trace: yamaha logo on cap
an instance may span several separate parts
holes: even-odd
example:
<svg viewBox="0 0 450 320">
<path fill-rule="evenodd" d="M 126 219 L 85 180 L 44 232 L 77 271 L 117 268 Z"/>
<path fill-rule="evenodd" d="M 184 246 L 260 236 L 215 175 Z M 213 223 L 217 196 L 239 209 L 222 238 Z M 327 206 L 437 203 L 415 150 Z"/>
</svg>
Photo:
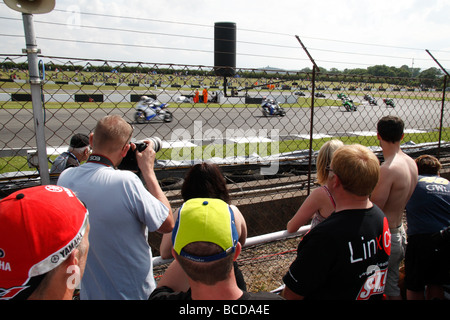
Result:
<svg viewBox="0 0 450 320">
<path fill-rule="evenodd" d="M 50 185 L 46 185 L 45 188 L 47 191 L 52 192 L 62 192 L 63 190 L 63 188 L 58 186 Z"/>
</svg>

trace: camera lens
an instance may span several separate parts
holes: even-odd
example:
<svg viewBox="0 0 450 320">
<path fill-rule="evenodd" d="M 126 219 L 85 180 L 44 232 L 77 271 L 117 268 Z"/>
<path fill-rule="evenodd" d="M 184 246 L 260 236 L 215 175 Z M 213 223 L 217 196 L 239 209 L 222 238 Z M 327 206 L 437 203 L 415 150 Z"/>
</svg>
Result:
<svg viewBox="0 0 450 320">
<path fill-rule="evenodd" d="M 147 139 L 150 140 L 153 144 L 153 148 L 155 152 L 161 151 L 160 150 L 162 146 L 162 142 L 160 138 L 158 137 L 152 137 Z"/>
</svg>

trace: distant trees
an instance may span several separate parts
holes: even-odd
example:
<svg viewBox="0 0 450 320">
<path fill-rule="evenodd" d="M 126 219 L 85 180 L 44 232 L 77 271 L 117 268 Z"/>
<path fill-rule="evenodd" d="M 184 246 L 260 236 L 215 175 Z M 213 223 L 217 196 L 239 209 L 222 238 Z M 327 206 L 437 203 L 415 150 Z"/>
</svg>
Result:
<svg viewBox="0 0 450 320">
<path fill-rule="evenodd" d="M 411 68 L 406 65 L 404 65 L 398 68 L 398 67 L 382 65 L 374 65 L 376 66 L 371 66 L 366 69 L 359 68 L 353 69 L 346 69 L 341 72 L 337 71 L 337 72 L 341 74 L 370 76 L 385 77 L 413 78 L 417 77 L 421 73 L 420 68 Z M 336 69 L 334 68 L 330 69 L 330 72 L 336 73 Z"/>
<path fill-rule="evenodd" d="M 351 82 L 358 81 L 358 77 L 364 78 L 371 77 L 384 77 L 383 81 L 390 84 L 440 88 L 443 86 L 443 72 L 439 69 L 434 67 L 423 70 L 419 68 L 412 68 L 406 65 L 399 67 L 380 65 L 376 65 L 365 68 L 344 69 L 343 71 L 333 68 L 329 70 L 319 66 L 319 80 L 338 82 Z M 111 66 L 106 62 L 101 65 L 93 65 L 89 62 L 83 66 L 74 64 L 69 61 L 68 63 L 61 65 L 50 62 L 46 64 L 46 70 L 52 70 L 98 72 L 105 72 L 128 73 L 188 74 L 192 76 L 214 76 L 214 70 L 207 67 L 197 68 L 193 66 L 159 65 L 157 64 L 152 65 L 142 64 L 144 63 L 132 64 L 122 63 L 116 66 Z M 288 71 L 280 69 L 237 69 L 237 77 L 278 79 L 289 81 L 293 81 L 305 79 L 310 79 L 312 70 L 311 68 L 307 67 L 298 71 Z M 1 70 L 8 70 L 15 69 L 24 70 L 28 69 L 27 63 L 16 63 L 9 59 L 5 59 L 0 65 Z M 380 81 L 363 79 L 361 82 L 371 83 Z"/>
<path fill-rule="evenodd" d="M 397 80 L 386 80 L 386 82 L 396 84 L 405 83 L 402 79 L 414 80 L 409 84 L 412 85 L 427 87 L 440 87 L 443 83 L 443 73 L 440 69 L 433 67 L 423 70 L 419 68 L 410 68 L 409 66 L 405 65 L 398 67 L 382 65 L 375 65 L 364 69 L 363 68 L 347 69 L 340 71 L 334 67 L 327 71 L 325 68 L 320 68 L 320 73 L 328 73 L 341 76 L 366 76 L 393 78 Z M 308 69 L 309 73 L 312 70 Z"/>
<path fill-rule="evenodd" d="M 432 86 L 434 81 L 441 78 L 442 78 L 443 73 L 442 72 L 440 69 L 433 67 L 432 67 L 421 72 L 418 76 L 418 77 L 425 86 Z"/>
</svg>

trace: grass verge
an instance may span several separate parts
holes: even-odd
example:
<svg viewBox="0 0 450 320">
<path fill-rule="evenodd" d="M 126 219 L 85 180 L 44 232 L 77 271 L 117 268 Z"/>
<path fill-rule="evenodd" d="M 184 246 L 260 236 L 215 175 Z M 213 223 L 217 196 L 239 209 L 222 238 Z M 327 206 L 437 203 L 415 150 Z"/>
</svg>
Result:
<svg viewBox="0 0 450 320">
<path fill-rule="evenodd" d="M 157 155 L 157 159 L 162 160 L 192 160 L 199 159 L 195 156 L 199 155 L 205 160 L 215 157 L 240 156 L 248 156 L 254 153 L 264 156 L 268 156 L 273 154 L 303 150 L 308 150 L 310 145 L 309 140 L 300 139 L 296 140 L 289 140 L 277 141 L 270 143 L 247 143 L 241 144 L 237 143 L 225 145 L 221 144 L 215 144 L 195 147 L 173 148 L 163 148 Z M 28 166 L 26 157 L 17 156 L 15 157 L 6 157 L 0 158 L 0 173 L 31 170 Z M 439 136 L 439 132 L 435 131 L 426 133 L 408 133 L 404 135 L 403 144 L 412 140 L 415 144 L 438 141 Z M 338 138 L 346 144 L 358 143 L 367 146 L 379 146 L 376 136 L 343 136 Z M 314 139 L 312 145 L 314 150 L 319 150 L 324 143 L 333 138 L 322 138 L 320 139 Z M 450 134 L 450 128 L 445 128 L 442 132 L 442 140 L 449 140 Z M 54 160 L 56 156 L 50 158 Z"/>
</svg>

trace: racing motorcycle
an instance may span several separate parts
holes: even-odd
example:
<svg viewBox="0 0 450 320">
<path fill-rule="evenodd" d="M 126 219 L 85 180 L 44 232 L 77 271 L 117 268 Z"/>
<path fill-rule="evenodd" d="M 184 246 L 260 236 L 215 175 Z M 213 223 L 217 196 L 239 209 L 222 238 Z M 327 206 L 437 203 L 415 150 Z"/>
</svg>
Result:
<svg viewBox="0 0 450 320">
<path fill-rule="evenodd" d="M 344 99 L 343 100 L 342 99 L 343 105 L 346 111 L 357 111 L 357 107 L 354 105 L 353 100 L 348 99 Z"/>
<path fill-rule="evenodd" d="M 261 104 L 262 110 L 262 112 L 265 117 L 270 116 L 277 116 L 277 115 L 281 116 L 285 116 L 286 113 L 283 107 L 280 106 L 277 102 L 272 99 L 267 99 L 269 98 L 264 97 Z"/>
<path fill-rule="evenodd" d="M 394 100 L 390 98 L 386 98 L 382 100 L 384 101 L 383 102 L 388 106 L 390 106 L 394 108 L 395 106 Z"/>
<path fill-rule="evenodd" d="M 135 107 L 136 111 L 134 117 L 136 122 L 140 124 L 156 120 L 167 122 L 171 122 L 173 118 L 171 112 L 164 109 L 170 105 L 166 103 L 159 104 L 155 99 L 146 96 L 142 96 L 140 100 Z"/>
<path fill-rule="evenodd" d="M 372 97 L 370 97 L 368 101 L 370 105 L 377 105 L 377 101 Z"/>
<path fill-rule="evenodd" d="M 365 95 L 364 98 L 364 100 L 368 101 L 369 105 L 377 105 L 377 100 L 376 102 L 375 98 L 370 95 Z"/>
</svg>

